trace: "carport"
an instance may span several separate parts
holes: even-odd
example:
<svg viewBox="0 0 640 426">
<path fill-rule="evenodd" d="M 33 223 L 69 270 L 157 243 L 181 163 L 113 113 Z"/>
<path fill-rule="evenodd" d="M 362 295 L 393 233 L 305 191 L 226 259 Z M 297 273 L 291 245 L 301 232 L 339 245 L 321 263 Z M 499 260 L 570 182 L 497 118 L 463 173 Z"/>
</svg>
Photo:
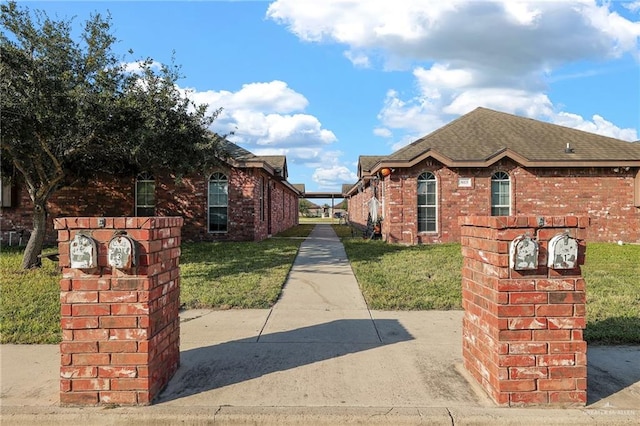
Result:
<svg viewBox="0 0 640 426">
<path fill-rule="evenodd" d="M 333 217 L 335 206 L 335 200 L 340 199 L 342 200 L 346 198 L 343 193 L 335 192 L 307 192 L 303 191 L 301 198 L 308 199 L 329 199 L 331 200 L 329 216 Z"/>
</svg>

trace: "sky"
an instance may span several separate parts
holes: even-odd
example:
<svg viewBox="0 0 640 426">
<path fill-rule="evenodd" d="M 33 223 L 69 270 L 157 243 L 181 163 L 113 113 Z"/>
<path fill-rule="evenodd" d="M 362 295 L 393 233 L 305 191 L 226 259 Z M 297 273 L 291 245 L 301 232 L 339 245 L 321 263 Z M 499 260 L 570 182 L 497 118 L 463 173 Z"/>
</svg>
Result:
<svg viewBox="0 0 640 426">
<path fill-rule="evenodd" d="M 239 1 L 45 1 L 19 1 L 25 7 L 44 10 L 51 18 L 73 18 L 78 28 L 92 13 L 111 14 L 114 35 L 120 40 L 114 47 L 126 63 L 145 58 L 168 64 L 173 56 L 184 76 L 177 85 L 198 104 L 208 104 L 212 110 L 223 108 L 212 130 L 231 135 L 229 139 L 257 155 L 286 155 L 290 183 L 305 184 L 307 192 L 340 192 L 343 183 L 356 184 L 359 155 L 387 155 L 480 106 L 630 141 L 640 140 L 640 1 L 405 0 L 305 0 Z"/>
</svg>

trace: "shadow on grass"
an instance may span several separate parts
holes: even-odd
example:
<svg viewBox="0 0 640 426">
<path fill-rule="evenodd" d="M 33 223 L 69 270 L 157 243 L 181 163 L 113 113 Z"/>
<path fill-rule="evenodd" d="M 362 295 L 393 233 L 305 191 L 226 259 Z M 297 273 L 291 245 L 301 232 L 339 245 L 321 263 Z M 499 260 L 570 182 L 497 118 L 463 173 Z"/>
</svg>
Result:
<svg viewBox="0 0 640 426">
<path fill-rule="evenodd" d="M 640 317 L 613 317 L 598 321 L 588 321 L 584 334 L 585 339 L 589 344 L 598 345 L 640 345 Z M 640 363 L 638 370 L 640 372 Z"/>
<path fill-rule="evenodd" d="M 215 243 L 211 242 L 182 244 L 181 266 L 191 266 L 197 269 L 189 271 L 188 275 L 213 280 L 220 277 L 245 273 L 257 273 L 262 274 L 270 269 L 292 264 L 294 260 L 301 242 L 297 240 L 280 239 L 251 243 Z"/>
<path fill-rule="evenodd" d="M 418 250 L 429 250 L 429 246 L 405 246 L 393 244 L 390 244 L 380 240 L 369 240 L 361 238 L 343 240 L 343 244 L 350 261 L 353 262 L 369 262 L 379 260 L 386 255 L 405 251 Z"/>
<path fill-rule="evenodd" d="M 350 260 L 355 262 L 360 261 L 366 262 L 378 260 L 386 255 L 404 252 L 408 254 L 417 253 L 421 253 L 425 255 L 432 253 L 436 255 L 440 253 L 454 249 L 455 255 L 459 257 L 460 268 L 462 265 L 462 257 L 460 249 L 460 244 L 456 243 L 423 244 L 410 246 L 398 244 L 393 244 L 380 240 L 371 240 L 360 238 L 355 238 L 351 239 L 347 238 L 343 242 Z"/>
</svg>

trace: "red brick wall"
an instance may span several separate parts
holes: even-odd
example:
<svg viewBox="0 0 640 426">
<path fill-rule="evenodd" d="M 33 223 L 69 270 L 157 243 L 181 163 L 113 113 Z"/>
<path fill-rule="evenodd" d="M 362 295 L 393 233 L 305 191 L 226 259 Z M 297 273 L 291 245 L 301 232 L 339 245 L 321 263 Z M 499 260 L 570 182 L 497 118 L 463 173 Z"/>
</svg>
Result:
<svg viewBox="0 0 640 426">
<path fill-rule="evenodd" d="M 156 217 L 134 218 L 105 218 L 105 226 L 100 226 L 97 218 L 77 217 L 55 219 L 55 226 L 59 240 L 60 264 L 63 276 L 60 283 L 62 341 L 60 345 L 61 360 L 60 375 L 60 402 L 64 405 L 148 405 L 167 384 L 179 366 L 179 313 L 180 277 L 179 264 L 182 218 Z M 134 240 L 139 251 L 138 266 L 130 270 L 113 269 L 107 264 L 107 244 L 116 231 L 124 231 Z M 79 231 L 91 236 L 97 244 L 98 267 L 90 269 L 70 268 L 70 243 Z"/>
<path fill-rule="evenodd" d="M 193 241 L 258 241 L 268 237 L 268 214 L 261 221 L 259 214 L 260 209 L 259 192 L 263 179 L 266 192 L 271 186 L 271 207 L 267 206 L 267 197 L 265 196 L 265 212 L 271 211 L 271 235 L 298 224 L 298 196 L 278 180 L 269 177 L 265 172 L 255 169 L 243 169 L 227 168 L 219 170 L 229 177 L 229 213 L 228 231 L 224 233 L 209 233 L 207 228 L 208 176 L 189 176 L 178 180 L 170 174 L 156 176 L 156 216 L 180 216 L 184 217 L 183 239 Z M 56 217 L 79 216 L 133 216 L 135 212 L 135 179 L 131 177 L 116 178 L 111 176 L 105 176 L 100 179 L 79 183 L 59 189 L 51 199 L 48 205 L 50 224 Z M 32 205 L 25 188 L 17 188 L 15 207 L 3 208 L 0 218 L 0 226 L 4 234 L 11 230 L 32 229 L 31 213 Z M 56 235 L 51 225 L 46 239 L 54 243 Z"/>
<path fill-rule="evenodd" d="M 585 263 L 585 236 L 589 218 L 569 216 L 549 216 L 539 225 L 537 216 L 505 217 L 468 216 L 460 218 L 462 233 L 462 251 L 464 257 L 462 287 L 464 315 L 463 324 L 463 360 L 466 368 L 497 404 L 510 406 L 551 404 L 564 405 L 586 405 L 587 372 L 586 343 L 583 339 L 585 324 L 585 282 L 581 275 L 580 265 Z M 579 241 L 577 263 L 575 269 L 557 270 L 547 268 L 548 242 L 552 237 L 566 231 Z M 524 234 L 528 234 L 539 242 L 538 270 L 518 271 L 509 268 L 509 242 Z"/>
<path fill-rule="evenodd" d="M 270 208 L 271 219 L 270 221 L 271 227 L 269 235 L 273 235 L 285 230 L 297 224 L 298 216 L 298 198 L 292 194 L 289 190 L 272 178 L 269 182 L 271 186 L 270 201 L 271 199 Z"/>
<path fill-rule="evenodd" d="M 27 191 L 20 188 L 16 185 L 12 185 L 11 194 L 11 207 L 0 207 L 0 233 L 3 243 L 8 243 L 9 239 L 9 231 L 31 230 L 33 227 L 33 223 L 32 219 L 33 211 L 31 200 Z M 23 240 L 23 244 L 26 244 L 26 240 Z M 55 237 L 52 238 L 55 242 Z"/>
<path fill-rule="evenodd" d="M 407 244 L 445 242 L 456 242 L 460 240 L 458 217 L 473 215 L 490 215 L 490 205 L 491 175 L 497 171 L 507 171 L 511 177 L 512 199 L 512 215 L 577 215 L 590 217 L 591 225 L 587 232 L 589 241 L 609 241 L 640 242 L 640 209 L 634 204 L 634 184 L 637 171 L 619 169 L 617 173 L 611 168 L 539 169 L 526 169 L 506 159 L 489 168 L 448 169 L 432 159 L 409 169 L 397 169 L 382 181 L 384 189 L 382 234 L 387 241 Z M 426 170 L 436 175 L 439 207 L 438 212 L 438 233 L 417 233 L 417 177 Z M 360 210 L 370 192 L 353 195 L 349 201 L 349 215 L 351 222 L 366 223 L 366 211 L 363 218 Z M 458 177 L 472 178 L 471 188 L 458 188 Z"/>
<path fill-rule="evenodd" d="M 373 196 L 373 188 L 369 186 L 360 192 L 357 192 L 352 196 L 347 199 L 348 208 L 349 222 L 362 228 L 366 227 L 369 210 L 368 203 Z"/>
<path fill-rule="evenodd" d="M 640 242 L 640 208 L 634 207 L 634 172 L 619 169 L 617 173 L 611 168 L 587 168 L 570 170 L 536 169 L 517 168 L 511 172 L 514 188 L 514 210 L 516 215 L 535 215 L 552 213 L 548 206 L 553 207 L 553 214 L 564 215 L 589 215 L 591 224 L 587 236 L 590 241 L 609 241 Z"/>
</svg>

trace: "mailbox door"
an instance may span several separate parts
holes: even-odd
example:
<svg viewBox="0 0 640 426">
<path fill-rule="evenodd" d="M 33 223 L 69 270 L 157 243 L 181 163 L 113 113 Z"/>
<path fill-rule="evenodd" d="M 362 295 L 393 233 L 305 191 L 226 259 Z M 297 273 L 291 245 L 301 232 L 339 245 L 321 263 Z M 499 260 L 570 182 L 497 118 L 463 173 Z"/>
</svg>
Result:
<svg viewBox="0 0 640 426">
<path fill-rule="evenodd" d="M 510 264 L 512 269 L 517 270 L 536 270 L 538 267 L 538 259 L 539 247 L 537 242 L 528 236 L 519 236 L 511 242 L 510 253 Z"/>
<path fill-rule="evenodd" d="M 108 245 L 108 262 L 110 266 L 119 269 L 130 269 L 136 265 L 136 255 L 134 242 L 128 237 L 124 235 L 119 235 L 111 239 Z"/>
<path fill-rule="evenodd" d="M 572 269 L 577 266 L 578 256 L 578 241 L 566 234 L 560 234 L 552 238 L 549 243 L 549 253 L 548 266 L 553 269 Z"/>
<path fill-rule="evenodd" d="M 96 242 L 90 237 L 82 234 L 76 234 L 71 242 L 69 247 L 70 263 L 71 268 L 84 269 L 96 268 L 98 263 L 97 254 Z"/>
</svg>

